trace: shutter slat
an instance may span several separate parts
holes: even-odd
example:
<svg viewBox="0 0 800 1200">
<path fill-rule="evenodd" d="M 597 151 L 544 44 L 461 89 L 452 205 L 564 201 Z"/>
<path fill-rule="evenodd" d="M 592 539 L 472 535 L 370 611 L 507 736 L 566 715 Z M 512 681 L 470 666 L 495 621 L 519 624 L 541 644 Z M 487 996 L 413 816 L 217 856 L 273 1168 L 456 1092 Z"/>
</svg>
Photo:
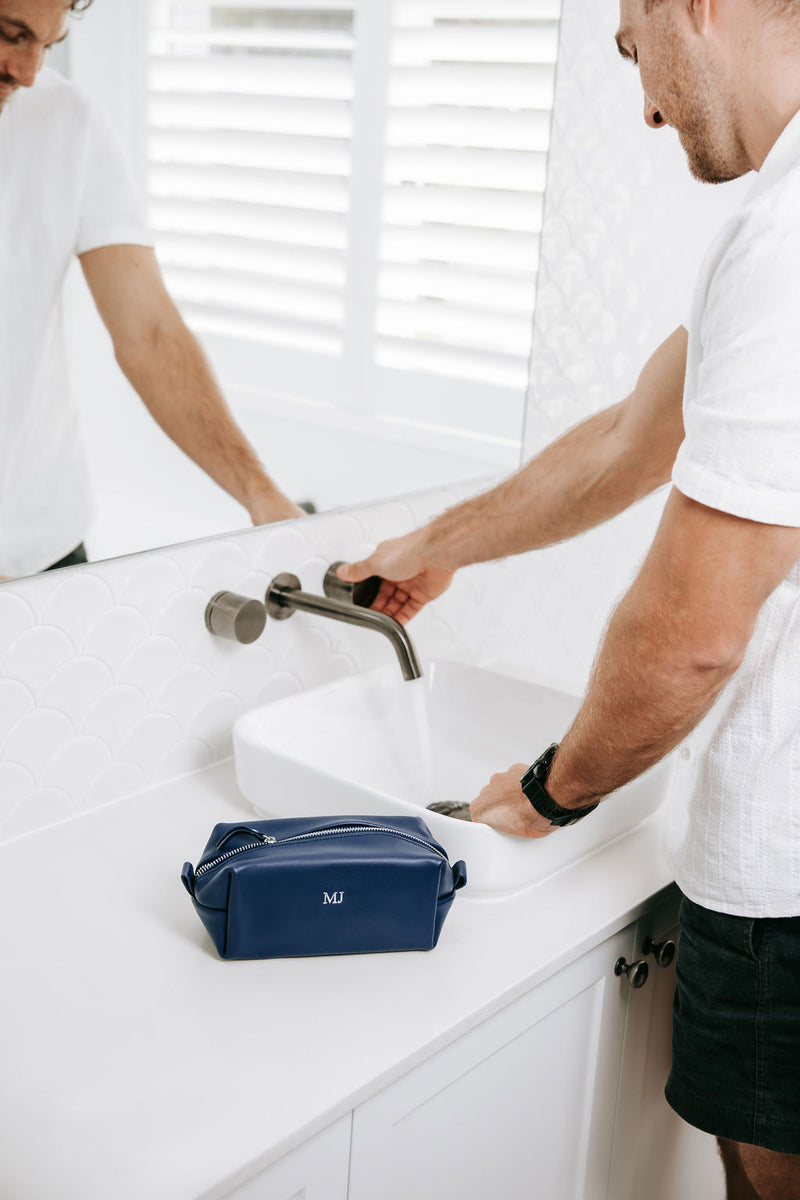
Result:
<svg viewBox="0 0 800 1200">
<path fill-rule="evenodd" d="M 550 111 L 504 111 L 478 107 L 460 108 L 443 104 L 422 108 L 395 105 L 390 115 L 387 130 L 387 141 L 392 153 L 398 153 L 407 148 L 422 147 L 462 148 L 466 146 L 478 149 L 482 148 L 498 152 L 506 150 L 546 154 L 549 146 L 550 134 Z"/>
<path fill-rule="evenodd" d="M 196 306 L 214 306 L 230 310 L 237 309 L 259 315 L 298 319 L 304 325 L 308 323 L 341 327 L 343 312 L 341 297 L 334 292 L 320 287 L 310 288 L 291 283 L 227 271 L 217 271 L 212 275 L 205 271 L 170 268 L 165 275 L 176 298 Z"/>
<path fill-rule="evenodd" d="M 379 365 L 409 372 L 423 371 L 452 379 L 491 384 L 506 389 L 517 395 L 524 395 L 527 373 L 527 361 L 514 356 L 493 353 L 482 349 L 476 352 L 469 346 L 461 347 L 455 352 L 451 346 L 411 342 L 384 336 L 379 339 L 377 358 Z"/>
<path fill-rule="evenodd" d="M 266 277 L 279 278 L 331 289 L 343 289 L 346 274 L 344 254 L 307 249 L 297 245 L 287 246 L 262 239 L 257 242 L 247 238 L 213 236 L 197 239 L 188 234 L 176 232 L 163 234 L 159 239 L 159 260 L 167 267 L 193 268 L 211 273 L 218 270 L 251 274 L 255 278 Z"/>
<path fill-rule="evenodd" d="M 484 188 L 489 184 L 491 188 L 544 193 L 547 163 L 545 154 L 508 151 L 479 150 L 469 147 L 401 147 L 393 152 L 385 170 L 385 180 L 390 185 L 411 184 L 432 184 Z"/>
<path fill-rule="evenodd" d="M 490 311 L 515 313 L 532 310 L 535 294 L 535 275 L 528 271 L 521 271 L 515 274 L 464 269 L 461 265 L 427 263 L 406 265 L 385 265 L 381 272 L 379 283 L 379 294 L 387 299 L 406 302 L 421 299 L 445 301 L 455 304 L 464 303 L 474 308 L 483 305 Z"/>
<path fill-rule="evenodd" d="M 151 129 L 237 130 L 309 137 L 349 138 L 352 126 L 350 108 L 346 103 L 296 98 L 291 100 L 274 97 L 256 97 L 218 92 L 214 95 L 185 96 L 178 94 L 166 95 L 152 89 L 148 115 Z"/>
<path fill-rule="evenodd" d="M 255 170 L 302 172 L 346 179 L 349 172 L 349 155 L 346 140 L 258 133 L 253 131 L 206 129 L 185 130 L 162 128 L 150 130 L 150 159 L 152 163 L 196 165 L 206 163 L 239 167 Z"/>
<path fill-rule="evenodd" d="M 531 233 L 540 231 L 543 204 L 541 195 L 507 192 L 492 189 L 460 188 L 433 186 L 418 188 L 411 185 L 406 188 L 394 188 L 387 193 L 384 204 L 384 219 L 388 225 L 405 225 L 429 222 L 446 225 L 457 225 L 476 229 L 489 228 Z"/>
<path fill-rule="evenodd" d="M 249 310 L 239 310 L 208 306 L 196 306 L 187 302 L 182 308 L 188 322 L 195 331 L 234 339 L 297 349 L 304 352 L 337 356 L 341 353 L 341 338 L 324 326 L 316 326 L 310 323 L 300 326 L 271 317 L 259 318 Z"/>
<path fill-rule="evenodd" d="M 531 340 L 531 325 L 525 314 L 508 312 L 493 313 L 456 304 L 442 304 L 421 297 L 416 303 L 410 304 L 387 300 L 382 303 L 378 323 L 379 334 L 410 338 L 457 347 L 478 346 L 490 352 L 520 357 L 527 361 Z"/>
<path fill-rule="evenodd" d="M 346 246 L 346 225 L 342 219 L 328 214 L 301 212 L 291 209 L 272 208 L 267 211 L 264 206 L 228 203 L 154 199 L 151 205 L 151 223 L 156 231 L 191 233 L 203 237 L 218 234 L 256 239 L 279 240 L 305 247 L 344 250 Z"/>
<path fill-rule="evenodd" d="M 190 203 L 223 200 L 263 205 L 270 208 L 274 206 L 316 212 L 346 214 L 348 206 L 347 188 L 343 181 L 296 173 L 237 168 L 226 165 L 179 165 L 152 164 L 150 172 L 150 194 L 155 197 Z"/>
<path fill-rule="evenodd" d="M 502 22 L 484 20 L 472 23 L 460 22 L 451 24 L 439 22 L 422 29 L 401 29 L 397 31 L 392 48 L 392 63 L 397 67 L 430 65 L 439 62 L 491 65 L 555 64 L 558 50 L 558 21 L 538 22 Z"/>
<path fill-rule="evenodd" d="M 205 95 L 222 92 L 234 95 L 293 97 L 303 99 L 352 100 L 352 75 L 349 62 L 296 56 L 276 57 L 266 66 L 262 59 L 245 55 L 233 55 L 185 57 L 150 55 L 150 85 L 160 92 Z"/>
</svg>

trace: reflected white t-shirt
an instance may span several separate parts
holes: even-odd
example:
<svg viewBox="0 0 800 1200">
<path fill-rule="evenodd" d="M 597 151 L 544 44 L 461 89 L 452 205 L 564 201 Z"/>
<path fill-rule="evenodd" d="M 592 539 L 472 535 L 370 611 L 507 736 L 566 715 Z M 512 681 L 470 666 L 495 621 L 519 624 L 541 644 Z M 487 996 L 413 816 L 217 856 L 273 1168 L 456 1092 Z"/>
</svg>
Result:
<svg viewBox="0 0 800 1200">
<path fill-rule="evenodd" d="M 62 312 L 62 289 L 72 257 L 98 247 L 117 244 L 152 245 L 135 187 L 117 142 L 101 113 L 80 89 L 51 70 L 43 68 L 31 89 L 19 88 L 0 111 L 0 576 L 17 576 L 39 571 L 70 552 L 85 537 L 92 518 L 92 503 L 79 427 L 79 412 L 68 383 Z"/>
<path fill-rule="evenodd" d="M 800 113 L 776 141 L 742 207 L 720 232 L 701 269 L 691 314 L 684 402 L 685 439 L 676 458 L 672 481 L 683 494 L 707 506 L 764 524 L 800 527 Z M 800 916 L 800 561 L 761 609 L 743 664 L 713 709 L 677 754 L 669 848 L 679 886 L 690 899 L 719 912 L 754 917 Z"/>
</svg>

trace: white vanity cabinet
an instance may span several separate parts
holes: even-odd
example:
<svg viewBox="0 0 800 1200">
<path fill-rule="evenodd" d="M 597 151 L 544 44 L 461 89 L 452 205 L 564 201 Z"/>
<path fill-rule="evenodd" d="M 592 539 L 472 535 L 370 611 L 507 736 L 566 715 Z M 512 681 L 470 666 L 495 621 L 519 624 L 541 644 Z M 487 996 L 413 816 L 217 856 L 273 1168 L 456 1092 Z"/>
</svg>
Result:
<svg viewBox="0 0 800 1200">
<path fill-rule="evenodd" d="M 351 1114 L 347 1114 L 254 1178 L 228 1194 L 228 1200 L 347 1200 L 347 1190 L 351 1127 Z"/>
<path fill-rule="evenodd" d="M 671 1009 L 676 967 L 660 968 L 643 947 L 647 939 L 677 941 L 678 894 L 592 950 L 354 1110 L 349 1200 L 441 1200 L 441 1196 L 458 1196 L 460 1200 L 540 1200 L 690 1200 L 722 1200 L 725 1190 L 713 1140 L 679 1121 L 662 1095 L 670 1063 Z M 613 970 L 620 957 L 629 962 L 648 961 L 648 979 L 636 989 Z"/>
<path fill-rule="evenodd" d="M 540 1198 L 550 1200 L 606 1200 L 629 988 L 613 974 L 614 962 L 634 949 L 634 929 L 630 927 L 599 945 L 356 1109 L 354 1115 L 349 1200 L 440 1200 L 444 1195 L 466 1200 Z"/>
<path fill-rule="evenodd" d="M 713 1139 L 683 1124 L 668 1107 L 662 1093 L 670 1064 L 671 1010 L 676 966 L 659 967 L 653 954 L 643 952 L 647 940 L 677 942 L 678 892 L 633 924 L 607 939 L 408 1072 L 252 1182 L 231 1194 L 233 1200 L 429 1200 L 458 1196 L 460 1200 L 688 1200 L 724 1200 L 724 1185 Z M 636 989 L 613 970 L 621 957 L 628 963 L 648 962 L 648 978 Z"/>
</svg>

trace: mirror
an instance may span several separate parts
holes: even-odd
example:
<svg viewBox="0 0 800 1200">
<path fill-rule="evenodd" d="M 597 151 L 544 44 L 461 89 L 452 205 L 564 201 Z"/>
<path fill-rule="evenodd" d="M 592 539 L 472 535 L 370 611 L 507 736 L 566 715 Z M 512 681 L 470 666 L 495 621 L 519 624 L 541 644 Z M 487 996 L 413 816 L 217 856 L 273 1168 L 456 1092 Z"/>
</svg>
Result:
<svg viewBox="0 0 800 1200">
<path fill-rule="evenodd" d="M 203 344 L 239 423 L 283 491 L 322 510 L 515 469 L 521 449 L 558 36 L 559 0 L 535 4 L 392 0 L 321 0 L 296 6 L 212 4 L 206 0 L 138 0 L 125 6 L 95 5 L 74 25 L 70 37 L 69 74 L 97 96 L 120 133 L 139 177 L 149 181 L 149 214 L 168 287 Z M 78 270 L 70 281 L 71 373 L 83 406 L 91 471 L 101 503 L 100 520 L 88 542 L 92 558 L 245 526 L 248 516 L 165 440 L 121 376 Z"/>
<path fill-rule="evenodd" d="M 737 201 L 740 184 L 707 189 L 691 180 L 674 134 L 644 128 L 638 76 L 621 65 L 613 42 L 617 6 L 555 0 L 335 0 L 281 7 L 188 0 L 130 0 L 124 5 L 96 5 L 76 22 L 55 63 L 96 96 L 119 133 L 143 188 L 148 179 L 151 221 L 169 286 L 204 345 L 236 417 L 275 480 L 293 498 L 326 510 L 465 479 L 504 475 L 569 425 L 626 394 L 648 354 L 686 314 L 696 263 L 716 227 Z M 68 283 L 70 373 L 82 406 L 90 469 L 99 503 L 99 520 L 86 541 L 93 560 L 244 527 L 248 515 L 165 439 L 124 380 L 77 268 Z"/>
</svg>

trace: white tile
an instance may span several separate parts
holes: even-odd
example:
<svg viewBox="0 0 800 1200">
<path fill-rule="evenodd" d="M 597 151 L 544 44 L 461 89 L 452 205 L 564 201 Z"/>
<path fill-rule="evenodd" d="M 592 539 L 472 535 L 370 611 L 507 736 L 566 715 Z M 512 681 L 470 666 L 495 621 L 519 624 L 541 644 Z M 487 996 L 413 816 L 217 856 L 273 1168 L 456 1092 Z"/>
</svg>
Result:
<svg viewBox="0 0 800 1200">
<path fill-rule="evenodd" d="M 45 625 L 36 627 L 22 632 L 9 647 L 3 659 L 2 676 L 22 681 L 39 702 L 54 671 L 73 658 L 75 650 L 70 638 L 60 629 Z"/>
<path fill-rule="evenodd" d="M 2 657 L 22 634 L 36 625 L 36 617 L 32 608 L 21 596 L 15 595 L 9 586 L 5 586 L 0 591 L 0 668 L 2 668 Z"/>
<path fill-rule="evenodd" d="M 24 835 L 75 815 L 75 807 L 70 796 L 63 790 L 50 788 L 39 790 L 19 805 L 6 821 L 4 828 L 4 836 L 8 838 Z"/>
<path fill-rule="evenodd" d="M 0 678 L 0 746 L 7 735 L 22 718 L 36 707 L 36 700 L 30 688 L 25 684 L 17 680 Z"/>
</svg>

